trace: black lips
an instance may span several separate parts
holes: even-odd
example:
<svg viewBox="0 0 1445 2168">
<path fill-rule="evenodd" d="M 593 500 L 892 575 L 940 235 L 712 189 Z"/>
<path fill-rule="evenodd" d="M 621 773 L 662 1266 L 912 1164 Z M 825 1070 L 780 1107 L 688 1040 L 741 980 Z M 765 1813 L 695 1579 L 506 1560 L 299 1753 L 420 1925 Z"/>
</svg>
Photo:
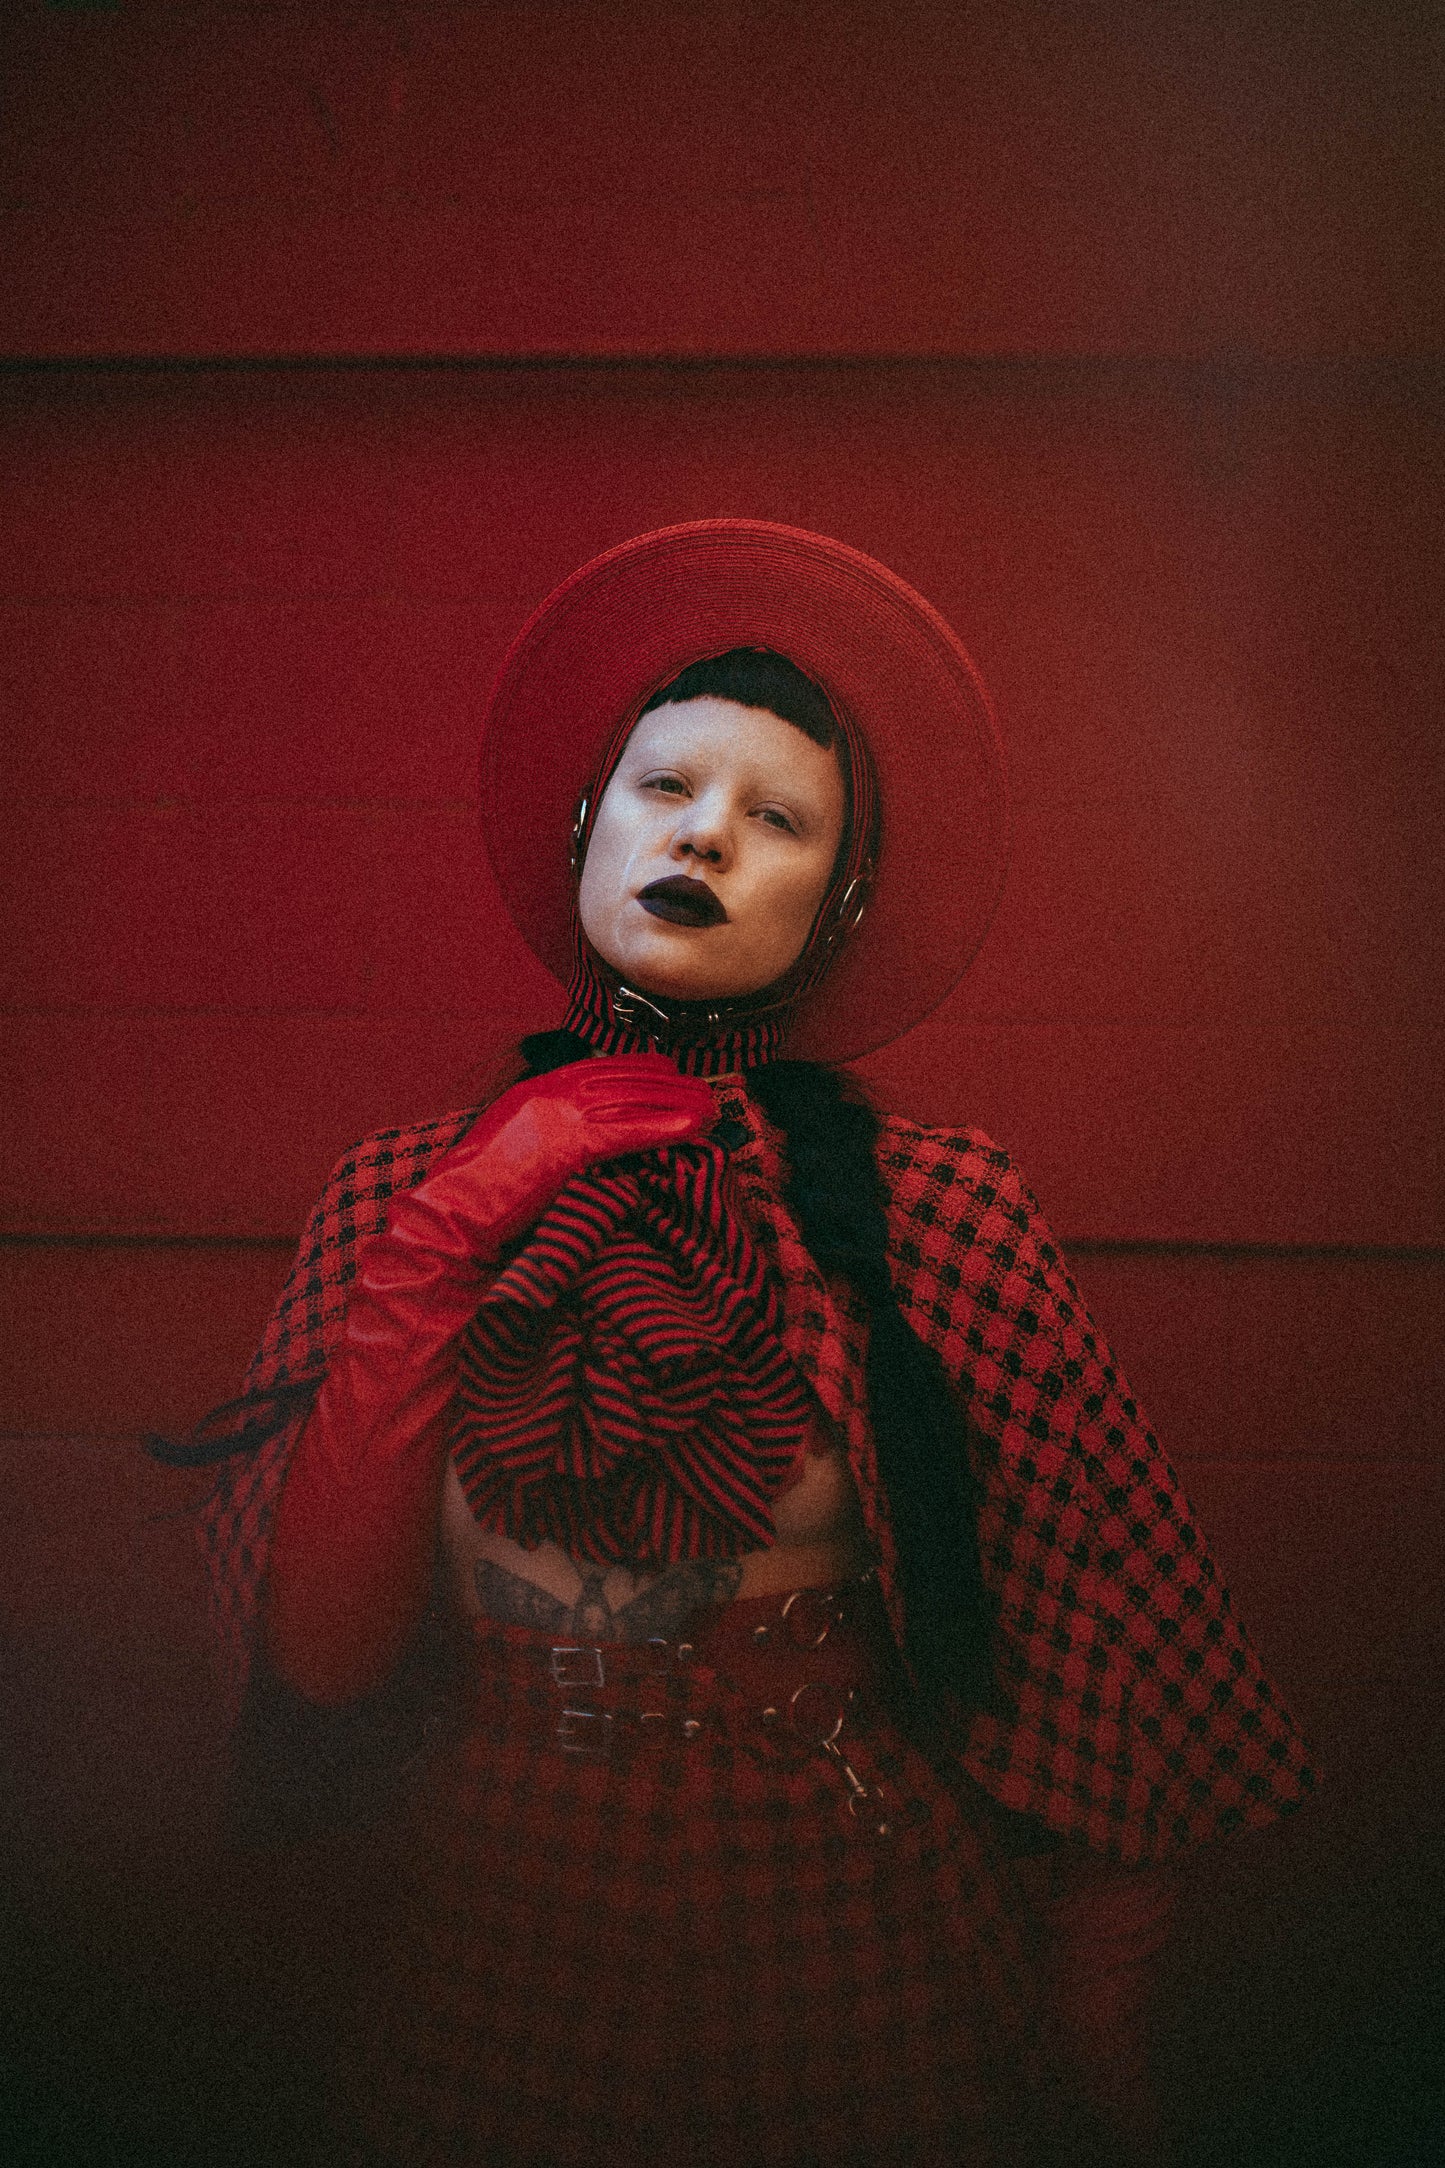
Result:
<svg viewBox="0 0 1445 2168">
<path fill-rule="evenodd" d="M 652 915 L 670 923 L 694 926 L 711 926 L 727 922 L 727 914 L 719 898 L 703 881 L 682 876 L 668 876 L 648 884 L 639 892 L 637 900 Z"/>
</svg>

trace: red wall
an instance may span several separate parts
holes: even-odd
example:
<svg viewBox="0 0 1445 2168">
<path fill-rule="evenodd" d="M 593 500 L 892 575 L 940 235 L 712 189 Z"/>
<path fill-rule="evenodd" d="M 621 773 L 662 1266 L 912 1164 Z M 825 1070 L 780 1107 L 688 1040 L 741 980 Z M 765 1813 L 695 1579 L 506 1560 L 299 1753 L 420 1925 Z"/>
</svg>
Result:
<svg viewBox="0 0 1445 2168">
<path fill-rule="evenodd" d="M 67 7 L 12 0 L 4 50 L 11 87 L 0 209 L 7 269 L 0 347 L 29 354 L 689 354 L 1394 355 L 1436 350 L 1445 313 L 1445 256 L 1439 214 L 1441 52 L 1434 10 L 1407 0 L 1141 0 L 1111 5 L 1004 0 L 497 0 L 493 4 L 255 5 L 133 0 Z"/>
<path fill-rule="evenodd" d="M 556 995 L 502 918 L 477 845 L 471 793 L 478 704 L 508 638 L 547 588 L 590 553 L 645 527 L 722 511 L 831 531 L 896 566 L 956 623 L 997 697 L 1014 780 L 1018 839 L 1000 916 L 974 972 L 924 1027 L 861 1066 L 883 1100 L 926 1119 L 982 1122 L 1020 1157 L 1194 1496 L 1256 1639 L 1321 1745 L 1327 1789 L 1290 1829 L 1201 1861 L 1165 2000 L 1164 2070 L 1195 2161 L 1397 2163 L 1420 2117 L 1437 1908 L 1444 1268 L 1439 1150 L 1442 500 L 1437 46 L 1410 9 L 568 6 L 20 9 L 0 32 L 11 104 L 4 136 L 0 555 L 6 1152 L 0 1175 L 5 1484 L 0 1613 L 14 1628 L 0 1695 L 20 1749 L 0 1813 L 27 1920 L 10 1975 L 42 2113 L 134 2137 L 149 2114 L 173 2132 L 237 2072 L 211 2038 L 205 1983 L 242 1928 L 214 1890 L 219 1742 L 185 1508 L 198 1485 L 143 1461 L 135 1434 L 184 1424 L 234 1387 L 319 1180 L 359 1132 L 466 1102 L 509 1040 L 555 1015 Z M 967 848 L 966 821 L 941 808 L 938 863 Z"/>
</svg>

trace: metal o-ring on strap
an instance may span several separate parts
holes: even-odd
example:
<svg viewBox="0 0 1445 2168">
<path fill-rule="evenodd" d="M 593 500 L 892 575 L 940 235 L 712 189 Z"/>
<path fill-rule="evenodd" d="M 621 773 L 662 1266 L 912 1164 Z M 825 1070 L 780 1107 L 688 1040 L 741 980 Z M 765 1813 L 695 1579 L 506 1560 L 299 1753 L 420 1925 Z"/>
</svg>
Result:
<svg viewBox="0 0 1445 2168">
<path fill-rule="evenodd" d="M 848 1710 L 848 1698 L 845 1693 L 821 1682 L 804 1682 L 793 1691 L 788 1703 L 789 1719 L 793 1731 L 811 1745 L 825 1747 L 835 1742 L 843 1728 Z M 816 1706 L 808 1697 L 821 1698 L 821 1706 Z"/>
<path fill-rule="evenodd" d="M 790 1593 L 781 1606 L 780 1618 L 787 1623 L 790 1636 L 796 1646 L 807 1650 L 820 1647 L 834 1627 L 843 1620 L 843 1607 L 836 1593 L 803 1588 Z M 815 1605 L 821 1614 L 821 1622 L 816 1633 L 810 1637 L 807 1630 L 807 1620 Z"/>
</svg>

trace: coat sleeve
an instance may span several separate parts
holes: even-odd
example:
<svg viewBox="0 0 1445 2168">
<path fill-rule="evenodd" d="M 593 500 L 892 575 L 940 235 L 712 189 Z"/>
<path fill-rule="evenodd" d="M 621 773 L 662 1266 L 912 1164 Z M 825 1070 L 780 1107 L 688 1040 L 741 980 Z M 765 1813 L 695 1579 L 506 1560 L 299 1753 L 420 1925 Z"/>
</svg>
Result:
<svg viewBox="0 0 1445 2168">
<path fill-rule="evenodd" d="M 244 1707 L 251 1670 L 275 1509 L 291 1453 L 344 1328 L 348 1294 L 363 1243 L 383 1228 L 390 1197 L 419 1183 L 475 1118 L 475 1107 L 411 1127 L 376 1133 L 354 1146 L 339 1159 L 306 1224 L 297 1253 L 244 1379 L 240 1396 L 203 1423 L 223 1449 L 230 1434 L 236 1447 L 220 1460 L 215 1483 L 199 1509 L 198 1534 L 206 1569 L 211 1622 L 221 1657 L 229 1716 L 234 1724 Z M 247 1439 L 247 1429 L 263 1432 L 259 1445 Z"/>
<path fill-rule="evenodd" d="M 1196 1518 L 1109 1346 L 1088 1314 L 1036 1203 L 1008 1155 L 978 1131 L 929 1130 L 890 1117 L 879 1146 L 890 1202 L 891 1261 L 899 1300 L 915 1331 L 938 1352 L 964 1409 L 977 1492 L 981 1564 L 998 1613 L 992 1666 L 996 1705 L 967 1717 L 960 1752 L 965 1771 L 998 1802 L 1125 1864 L 1165 1860 L 1236 1827 L 1267 1824 L 1302 1800 L 1316 1781 L 1311 1754 L 1240 1624 Z"/>
</svg>

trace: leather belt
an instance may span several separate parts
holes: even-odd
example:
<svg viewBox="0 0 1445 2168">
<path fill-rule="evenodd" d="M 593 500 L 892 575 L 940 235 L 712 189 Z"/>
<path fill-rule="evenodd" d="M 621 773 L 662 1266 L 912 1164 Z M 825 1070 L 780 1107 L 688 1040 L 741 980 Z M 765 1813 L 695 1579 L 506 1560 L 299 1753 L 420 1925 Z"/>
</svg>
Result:
<svg viewBox="0 0 1445 2168">
<path fill-rule="evenodd" d="M 539 1737 L 571 1760 L 625 1765 L 642 1753 L 736 1746 L 762 1765 L 796 1770 L 823 1752 L 840 1772 L 849 1814 L 881 1837 L 892 1833 L 885 1795 L 849 1759 L 881 1710 L 876 1664 L 867 1640 L 850 1631 L 861 1584 L 842 1590 L 802 1589 L 769 1599 L 742 1599 L 694 1622 L 696 1638 L 612 1644 L 546 1643 L 540 1634 L 491 1628 L 478 1624 L 481 1664 L 476 1684 L 478 1713 L 492 1717 L 502 1735 Z"/>
</svg>

